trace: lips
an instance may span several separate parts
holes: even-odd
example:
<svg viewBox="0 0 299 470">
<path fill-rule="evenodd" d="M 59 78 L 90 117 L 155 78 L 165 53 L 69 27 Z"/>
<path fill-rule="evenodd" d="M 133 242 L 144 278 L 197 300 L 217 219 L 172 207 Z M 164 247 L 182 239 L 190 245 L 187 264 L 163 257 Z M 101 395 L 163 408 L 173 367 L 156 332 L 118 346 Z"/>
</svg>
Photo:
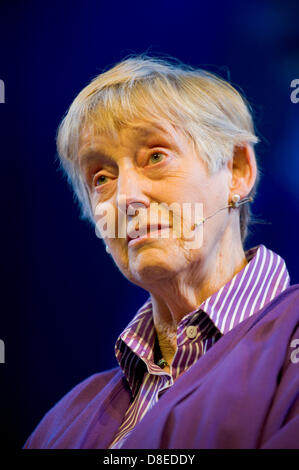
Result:
<svg viewBox="0 0 299 470">
<path fill-rule="evenodd" d="M 137 239 L 146 235 L 147 233 L 147 237 L 150 233 L 153 233 L 163 229 L 170 228 L 169 225 L 160 224 L 157 224 L 153 225 L 147 225 L 146 230 L 139 227 L 138 233 L 141 235 L 137 236 L 136 235 L 136 226 L 129 230 L 128 229 L 127 236 L 127 243 L 134 239 Z"/>
</svg>

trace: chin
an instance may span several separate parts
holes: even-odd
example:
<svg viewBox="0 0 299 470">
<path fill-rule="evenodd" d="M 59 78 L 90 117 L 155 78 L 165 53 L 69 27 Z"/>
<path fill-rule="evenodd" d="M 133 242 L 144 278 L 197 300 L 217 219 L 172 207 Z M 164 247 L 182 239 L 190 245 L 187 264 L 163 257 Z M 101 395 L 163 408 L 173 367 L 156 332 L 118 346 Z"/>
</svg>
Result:
<svg viewBox="0 0 299 470">
<path fill-rule="evenodd" d="M 163 244 L 157 247 L 152 245 L 144 246 L 132 249 L 119 251 L 115 257 L 114 255 L 114 260 L 119 269 L 126 278 L 131 282 L 145 289 L 154 282 L 169 280 L 185 268 L 189 261 L 182 251 L 179 247 L 171 247 Z"/>
<path fill-rule="evenodd" d="M 163 256 L 160 254 L 156 255 L 151 252 L 151 255 L 145 256 L 138 256 L 134 259 L 129 262 L 129 266 L 130 272 L 135 281 L 132 282 L 137 282 L 143 285 L 150 284 L 157 281 L 168 280 L 176 274 L 179 270 L 179 266 L 174 266 L 174 258 L 168 255 Z M 177 265 L 177 260 L 175 260 L 175 264 Z"/>
<path fill-rule="evenodd" d="M 132 271 L 133 282 L 138 283 L 141 287 L 153 284 L 153 283 L 160 282 L 164 280 L 169 280 L 174 274 L 172 270 L 166 269 L 166 267 L 154 265 L 147 265 L 137 271 Z"/>
</svg>

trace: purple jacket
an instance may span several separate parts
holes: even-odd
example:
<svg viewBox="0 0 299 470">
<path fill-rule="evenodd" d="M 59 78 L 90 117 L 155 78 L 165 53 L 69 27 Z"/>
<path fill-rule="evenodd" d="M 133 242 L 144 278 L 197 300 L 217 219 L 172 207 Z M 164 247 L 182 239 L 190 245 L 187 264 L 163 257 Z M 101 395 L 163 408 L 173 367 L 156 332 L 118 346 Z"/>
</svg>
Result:
<svg viewBox="0 0 299 470">
<path fill-rule="evenodd" d="M 220 339 L 215 345 L 190 368 L 177 379 L 174 384 L 136 426 L 125 442 L 123 449 L 179 449 L 266 448 L 299 448 L 299 284 L 287 289 L 261 310 L 234 328 Z M 93 375 L 75 387 L 48 412 L 27 441 L 24 448 L 108 448 L 122 421 L 131 399 L 129 387 L 120 367 L 106 372 Z"/>
</svg>

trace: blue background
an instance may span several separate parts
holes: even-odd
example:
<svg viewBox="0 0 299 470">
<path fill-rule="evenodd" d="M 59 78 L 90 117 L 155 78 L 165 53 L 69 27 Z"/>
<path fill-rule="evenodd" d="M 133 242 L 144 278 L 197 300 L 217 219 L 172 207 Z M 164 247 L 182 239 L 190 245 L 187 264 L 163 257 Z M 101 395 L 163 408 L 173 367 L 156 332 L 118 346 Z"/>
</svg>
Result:
<svg viewBox="0 0 299 470">
<path fill-rule="evenodd" d="M 0 1 L 0 79 L 5 80 L 6 103 L 0 105 L 0 129 L 2 216 L 2 277 L 0 336 L 5 342 L 6 364 L 0 364 L 1 414 L 1 444 L 9 448 L 20 448 L 46 411 L 74 386 L 89 375 L 115 366 L 114 345 L 118 336 L 148 295 L 145 291 L 130 284 L 119 272 L 88 224 L 81 221 L 70 191 L 60 173 L 55 158 L 55 133 L 62 116 L 78 92 L 105 67 L 113 64 L 131 53 L 161 53 L 173 56 L 187 63 L 217 72 L 240 87 L 253 107 L 258 135 L 262 142 L 255 148 L 263 176 L 252 212 L 268 223 L 255 225 L 246 246 L 250 247 L 262 243 L 282 256 L 286 261 L 293 285 L 299 282 L 297 247 L 297 230 L 299 211 L 298 173 L 299 123 L 299 104 L 293 104 L 290 99 L 292 79 L 299 78 L 299 10 L 296 2 L 270 1 L 183 1 L 165 0 L 145 2 L 63 1 L 41 2 Z"/>
</svg>

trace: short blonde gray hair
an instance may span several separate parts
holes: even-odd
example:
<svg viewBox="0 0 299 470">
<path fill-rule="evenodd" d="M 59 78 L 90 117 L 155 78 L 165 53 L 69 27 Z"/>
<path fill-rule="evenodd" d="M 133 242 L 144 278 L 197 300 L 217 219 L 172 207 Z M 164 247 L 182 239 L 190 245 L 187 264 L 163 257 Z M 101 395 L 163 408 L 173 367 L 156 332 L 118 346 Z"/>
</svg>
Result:
<svg viewBox="0 0 299 470">
<path fill-rule="evenodd" d="M 232 158 L 234 147 L 249 144 L 253 145 L 258 142 L 254 129 L 250 106 L 245 99 L 232 85 L 215 74 L 202 69 L 197 69 L 174 61 L 151 57 L 144 55 L 137 55 L 126 59 L 94 78 L 77 96 L 68 110 L 58 129 L 57 138 L 58 155 L 69 182 L 81 207 L 81 216 L 93 222 L 93 215 L 91 209 L 88 192 L 81 173 L 78 160 L 78 151 L 81 132 L 87 126 L 91 126 L 95 133 L 110 133 L 118 132 L 122 126 L 129 126 L 136 118 L 146 122 L 159 123 L 163 120 L 181 129 L 193 142 L 200 156 L 207 164 L 210 172 L 214 173 L 221 168 L 223 164 Z M 245 240 L 250 214 L 249 205 L 242 205 L 240 209 L 240 228 L 242 241 Z M 254 186 L 248 196 L 255 196 L 257 181 Z"/>
</svg>

